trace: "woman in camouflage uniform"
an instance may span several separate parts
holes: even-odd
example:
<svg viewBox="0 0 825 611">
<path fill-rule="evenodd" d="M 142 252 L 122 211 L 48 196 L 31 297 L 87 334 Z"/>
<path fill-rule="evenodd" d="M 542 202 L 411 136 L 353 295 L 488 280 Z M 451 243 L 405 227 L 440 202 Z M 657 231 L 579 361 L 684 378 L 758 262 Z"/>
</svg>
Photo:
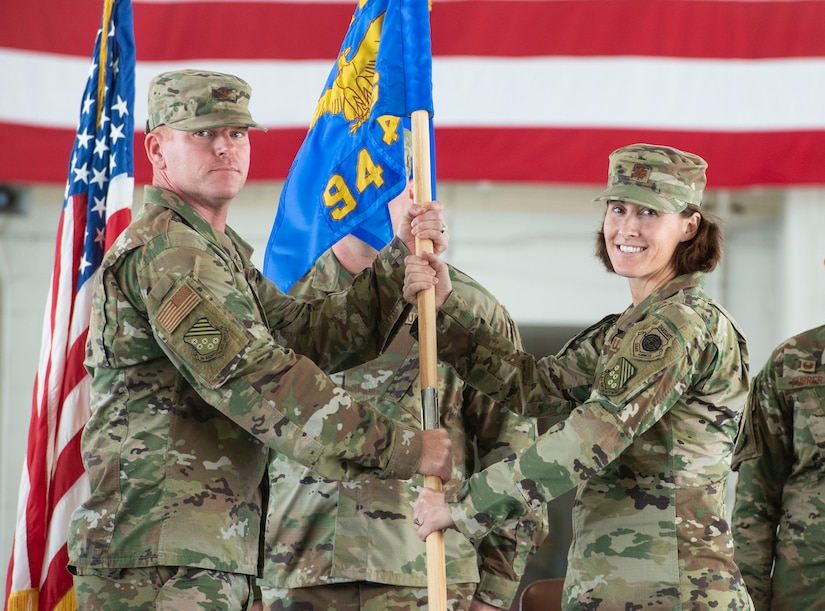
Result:
<svg viewBox="0 0 825 611">
<path fill-rule="evenodd" d="M 665 146 L 633 145 L 616 150 L 610 157 L 608 188 L 595 199 L 607 203 L 596 252 L 608 270 L 627 278 L 633 303 L 624 313 L 606 317 L 571 340 L 556 356 L 539 359 L 517 350 L 481 320 L 475 319 L 453 291 L 438 257 L 407 257 L 407 300 L 437 280 L 439 357 L 454 366 L 463 379 L 517 412 L 533 416 L 570 413 L 529 448 L 469 478 L 456 498 L 443 499 L 442 493 L 424 489 L 414 511 L 419 536 L 453 525 L 472 538 L 483 536 L 489 529 L 577 487 L 564 596 L 564 609 L 748 609 L 751 603 L 733 556 L 733 543 L 725 514 L 725 489 L 748 383 L 746 341 L 730 316 L 703 292 L 702 275 L 714 269 L 721 256 L 721 235 L 717 225 L 699 211 L 707 165 L 700 157 Z"/>
</svg>

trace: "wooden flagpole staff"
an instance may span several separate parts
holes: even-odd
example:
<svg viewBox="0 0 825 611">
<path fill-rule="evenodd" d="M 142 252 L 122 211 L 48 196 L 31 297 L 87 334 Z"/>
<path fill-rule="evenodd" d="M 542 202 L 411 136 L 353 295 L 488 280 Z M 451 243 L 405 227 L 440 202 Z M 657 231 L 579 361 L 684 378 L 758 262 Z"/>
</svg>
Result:
<svg viewBox="0 0 825 611">
<path fill-rule="evenodd" d="M 438 383 L 435 320 L 436 312 L 434 286 L 418 294 L 419 349 L 422 403 L 422 423 L 425 430 L 439 428 L 439 417 L 437 395 Z M 429 115 L 428 110 L 418 110 L 411 113 L 414 200 L 420 206 L 432 200 Z M 443 532 L 439 530 L 427 535 L 426 546 L 428 585 L 428 599 L 430 611 L 446 611 L 446 565 Z M 416 239 L 416 254 L 433 253 L 433 244 L 431 240 Z M 441 479 L 436 476 L 425 476 L 425 487 L 439 491 L 443 488 Z"/>
</svg>

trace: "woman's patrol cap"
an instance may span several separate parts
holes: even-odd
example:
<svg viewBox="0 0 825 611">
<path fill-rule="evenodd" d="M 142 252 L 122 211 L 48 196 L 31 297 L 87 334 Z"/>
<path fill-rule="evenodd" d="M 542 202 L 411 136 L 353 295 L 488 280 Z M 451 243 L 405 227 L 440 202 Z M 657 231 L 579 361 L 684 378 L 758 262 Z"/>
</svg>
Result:
<svg viewBox="0 0 825 611">
<path fill-rule="evenodd" d="M 646 144 L 635 144 L 617 149 L 609 156 L 608 187 L 594 201 L 617 200 L 630 202 L 667 213 L 680 213 L 690 204 L 700 206 L 706 182 L 707 162 L 697 155 L 666 146 Z"/>
<path fill-rule="evenodd" d="M 177 70 L 163 73 L 155 77 L 150 83 L 148 99 L 148 116 L 146 134 L 162 124 L 177 130 L 192 131 L 222 127 L 248 127 L 267 130 L 252 118 L 248 106 L 251 95 L 251 87 L 247 82 L 233 75 L 201 70 Z"/>
</svg>

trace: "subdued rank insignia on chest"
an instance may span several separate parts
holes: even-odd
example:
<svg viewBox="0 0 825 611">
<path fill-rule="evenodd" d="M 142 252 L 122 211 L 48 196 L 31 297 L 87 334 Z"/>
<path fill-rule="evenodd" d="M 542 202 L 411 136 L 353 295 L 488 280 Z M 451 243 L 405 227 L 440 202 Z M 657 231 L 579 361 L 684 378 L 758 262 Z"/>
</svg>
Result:
<svg viewBox="0 0 825 611">
<path fill-rule="evenodd" d="M 613 396 L 619 394 L 624 391 L 627 383 L 636 373 L 636 369 L 625 357 L 620 357 L 618 361 L 612 368 L 607 370 L 603 373 L 601 378 L 600 389 L 602 393 L 608 396 Z"/>
<path fill-rule="evenodd" d="M 661 358 L 664 353 L 666 348 L 674 337 L 663 325 L 639 331 L 634 338 L 632 346 L 632 354 L 633 358 L 643 361 L 652 361 Z"/>
<path fill-rule="evenodd" d="M 816 369 L 816 361 L 812 360 L 801 360 L 799 369 L 801 372 L 808 373 L 814 372 Z"/>
<path fill-rule="evenodd" d="M 212 325 L 206 317 L 201 317 L 194 324 L 183 336 L 184 341 L 192 346 L 195 350 L 195 359 L 205 362 L 215 358 L 222 353 L 222 343 L 223 335 L 221 330 Z"/>
</svg>

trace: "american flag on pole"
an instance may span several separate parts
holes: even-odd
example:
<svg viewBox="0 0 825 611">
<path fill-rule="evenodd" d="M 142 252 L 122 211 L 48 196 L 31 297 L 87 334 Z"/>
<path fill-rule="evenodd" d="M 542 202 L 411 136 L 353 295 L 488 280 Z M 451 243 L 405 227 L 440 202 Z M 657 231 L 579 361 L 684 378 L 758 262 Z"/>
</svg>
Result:
<svg viewBox="0 0 825 611">
<path fill-rule="evenodd" d="M 53 272 L 44 318 L 40 360 L 34 384 L 27 452 L 20 484 L 15 538 L 7 576 L 5 609 L 10 610 L 70 611 L 76 609 L 71 576 L 67 570 L 67 528 L 72 511 L 89 495 L 89 485 L 83 469 L 79 445 L 81 433 L 89 414 L 89 378 L 83 366 L 91 300 L 91 280 L 109 246 L 130 221 L 134 184 L 133 156 L 135 52 L 131 0 L 106 0 L 80 109 L 80 117 L 69 162 L 65 196 L 58 224 Z"/>
</svg>

